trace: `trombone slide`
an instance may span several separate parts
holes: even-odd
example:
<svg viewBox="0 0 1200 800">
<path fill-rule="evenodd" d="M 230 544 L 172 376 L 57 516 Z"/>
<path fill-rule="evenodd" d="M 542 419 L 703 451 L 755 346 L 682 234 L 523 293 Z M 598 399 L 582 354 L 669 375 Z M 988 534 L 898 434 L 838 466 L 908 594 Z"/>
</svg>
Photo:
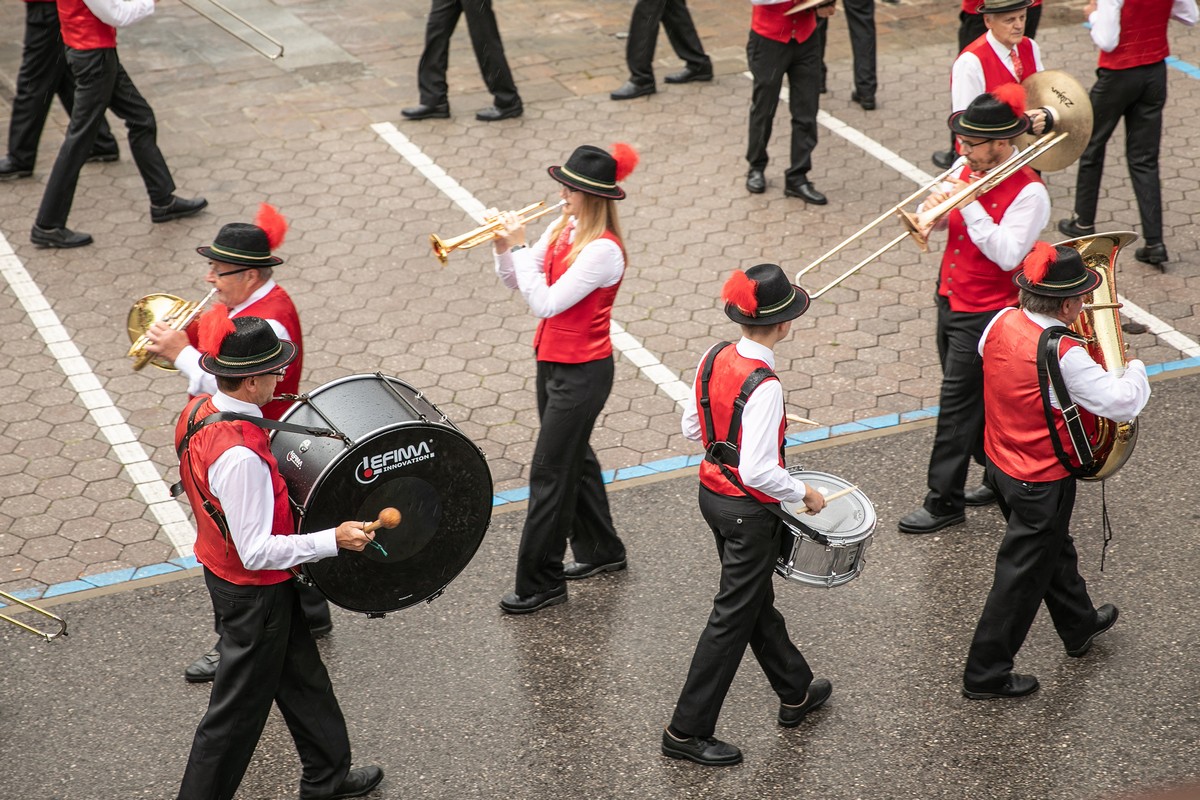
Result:
<svg viewBox="0 0 1200 800">
<path fill-rule="evenodd" d="M 67 635 L 67 623 L 65 619 L 35 605 L 25 601 L 6 592 L 0 591 L 0 598 L 6 603 L 14 603 L 29 609 L 57 623 L 58 631 L 48 632 L 27 624 L 5 614 L 0 614 L 0 619 L 8 622 L 45 639 L 46 641 L 50 641 L 57 637 Z"/>
<path fill-rule="evenodd" d="M 268 42 L 279 51 L 276 54 L 257 46 L 236 31 L 188 0 L 181 0 L 182 4 L 189 8 L 236 39 L 270 60 L 276 60 L 284 55 L 284 45 L 279 41 L 245 19 L 217 0 L 206 0 L 209 4 Z"/>
</svg>

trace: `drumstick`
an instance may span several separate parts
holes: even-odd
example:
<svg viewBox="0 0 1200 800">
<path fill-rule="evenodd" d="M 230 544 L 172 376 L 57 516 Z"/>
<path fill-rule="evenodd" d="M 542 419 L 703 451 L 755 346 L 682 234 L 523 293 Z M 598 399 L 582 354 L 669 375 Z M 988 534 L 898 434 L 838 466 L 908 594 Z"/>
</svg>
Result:
<svg viewBox="0 0 1200 800">
<path fill-rule="evenodd" d="M 785 416 L 788 421 L 803 424 L 814 426 L 820 426 L 820 423 L 811 420 L 800 416 L 788 413 Z"/>
<path fill-rule="evenodd" d="M 393 529 L 397 527 L 401 520 L 401 514 L 395 507 L 388 507 L 381 510 L 377 519 L 373 522 L 365 524 L 363 528 L 364 533 L 369 533 L 381 528 Z"/>
<path fill-rule="evenodd" d="M 827 504 L 835 500 L 850 494 L 857 490 L 858 486 L 851 486 L 829 495 L 824 498 L 826 503 Z"/>
</svg>

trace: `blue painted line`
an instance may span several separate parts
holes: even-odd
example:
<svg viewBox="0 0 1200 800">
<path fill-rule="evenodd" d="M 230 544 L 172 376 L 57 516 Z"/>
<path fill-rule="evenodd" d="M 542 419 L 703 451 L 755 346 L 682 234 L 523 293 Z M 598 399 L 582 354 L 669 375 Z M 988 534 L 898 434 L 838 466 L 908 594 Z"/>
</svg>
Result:
<svg viewBox="0 0 1200 800">
<path fill-rule="evenodd" d="M 132 581 L 148 577 L 193 569 L 200 566 L 193 556 L 172 559 L 168 562 L 134 569 L 128 568 L 84 577 L 80 579 L 52 585 L 41 591 L 37 589 L 24 589 L 10 593 L 19 598 L 31 601 Z M 937 405 L 899 414 L 889 414 L 839 425 L 790 434 L 785 437 L 785 446 L 792 447 L 830 439 L 846 434 L 885 429 L 916 421 L 935 418 L 938 412 Z M 606 484 L 653 474 L 665 473 L 699 465 L 703 459 L 703 453 L 679 456 L 620 469 L 603 471 L 602 476 Z M 1200 357 L 1186 359 L 1147 366 L 1147 374 L 1151 376 L 1200 367 Z M 529 487 L 521 487 L 497 493 L 493 496 L 493 507 L 524 501 L 529 497 Z"/>
</svg>

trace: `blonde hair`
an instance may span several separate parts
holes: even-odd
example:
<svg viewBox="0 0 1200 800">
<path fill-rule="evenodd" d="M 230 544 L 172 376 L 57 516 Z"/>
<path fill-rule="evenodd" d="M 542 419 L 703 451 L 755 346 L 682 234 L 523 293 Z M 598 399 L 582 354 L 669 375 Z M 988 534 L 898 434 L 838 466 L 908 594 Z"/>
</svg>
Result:
<svg viewBox="0 0 1200 800">
<path fill-rule="evenodd" d="M 584 192 L 576 192 L 575 203 L 579 210 L 576 215 L 575 238 L 566 259 L 568 268 L 584 247 L 593 241 L 602 237 L 606 231 L 611 231 L 618 241 L 624 254 L 623 239 L 617 214 L 616 201 Z M 551 245 L 557 241 L 568 221 L 569 216 L 565 213 L 554 223 L 549 240 Z"/>
</svg>

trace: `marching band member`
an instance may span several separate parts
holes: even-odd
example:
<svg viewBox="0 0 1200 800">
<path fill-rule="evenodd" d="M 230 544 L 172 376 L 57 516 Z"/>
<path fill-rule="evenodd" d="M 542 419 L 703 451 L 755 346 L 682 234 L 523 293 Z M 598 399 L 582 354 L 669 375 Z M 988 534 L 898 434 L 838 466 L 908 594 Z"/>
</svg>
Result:
<svg viewBox="0 0 1200 800">
<path fill-rule="evenodd" d="M 1163 110 L 1167 97 L 1167 73 L 1165 60 L 1169 53 L 1167 26 L 1172 18 L 1192 27 L 1199 17 L 1196 0 L 1155 0 L 1143 3 L 1128 3 L 1123 0 L 1094 0 L 1086 7 L 1093 40 L 1101 50 L 1096 80 L 1089 92 L 1095 120 L 1091 138 L 1079 162 L 1073 218 L 1059 221 L 1058 230 L 1070 237 L 1083 237 L 1093 233 L 1107 143 L 1120 120 L 1125 120 L 1126 156 L 1146 245 L 1135 250 L 1136 260 L 1160 267 L 1168 258 L 1162 234 L 1162 208 L 1159 163 Z"/>
<path fill-rule="evenodd" d="M 236 794 L 274 702 L 278 705 L 304 765 L 298 794 L 302 800 L 331 800 L 366 795 L 381 781 L 383 772 L 375 766 L 350 769 L 351 753 L 345 721 L 313 637 L 302 620 L 300 603 L 289 567 L 337 555 L 339 547 L 360 552 L 375 537 L 354 520 L 313 534 L 295 534 L 291 505 L 265 430 L 247 421 L 221 421 L 195 428 L 207 416 L 226 411 L 257 417 L 275 393 L 284 369 L 297 357 L 297 345 L 278 338 L 268 323 L 257 317 L 230 318 L 216 308 L 201 318 L 202 368 L 216 377 L 217 393 L 191 399 L 176 426 L 175 445 L 180 454 L 180 475 L 197 524 L 196 556 L 202 566 L 221 632 L 221 656 L 207 711 L 197 729 L 178 797 L 182 800 L 228 800 Z"/>
<path fill-rule="evenodd" d="M 1039 379 L 1038 356 L 1047 330 L 1077 321 L 1086 296 L 1101 283 L 1101 275 L 1085 265 L 1076 249 L 1038 242 L 1013 280 L 1020 288 L 1020 309 L 1008 308 L 995 315 L 980 338 L 978 351 L 983 360 L 986 417 L 985 438 L 988 481 L 997 488 L 1007 528 L 997 556 L 994 580 L 967 656 L 962 693 L 972 699 L 1023 696 L 1039 689 L 1036 677 L 1013 672 L 1014 660 L 1043 600 L 1069 657 L 1080 657 L 1088 652 L 1095 637 L 1109 629 L 1117 619 L 1118 609 L 1110 603 L 1095 609 L 1079 571 L 1077 555 L 1069 529 L 1076 493 L 1076 479 L 1060 461 L 1053 438 L 1065 449 L 1071 442 L 1062 410 L 1065 401 Z M 1095 415 L 1115 420 L 1131 420 L 1142 411 L 1151 393 L 1142 361 L 1132 360 L 1121 377 L 1104 370 L 1075 339 L 1058 339 L 1057 360 L 1069 399 Z M 1042 391 L 1050 392 L 1053 413 L 1043 406 Z"/>
<path fill-rule="evenodd" d="M 289 295 L 273 278 L 273 269 L 285 262 L 271 253 L 282 244 L 287 228 L 286 221 L 273 206 L 263 203 L 253 223 L 230 223 L 221 228 L 211 246 L 195 248 L 209 262 L 205 280 L 217 291 L 215 308 L 231 318 L 252 316 L 264 319 L 280 339 L 295 344 L 296 358 L 287 368 L 277 387 L 278 393 L 298 394 L 303 362 L 303 345 L 298 312 Z M 198 348 L 198 325 L 194 324 L 186 331 L 176 330 L 160 320 L 148 329 L 148 351 L 169 361 L 187 378 L 189 395 L 214 394 L 217 390 L 216 378 L 201 368 L 201 354 Z M 332 624 L 328 600 L 313 587 L 302 585 L 299 589 L 306 618 L 314 635 L 319 637 L 331 630 Z M 185 679 L 192 683 L 208 682 L 214 679 L 220 655 L 215 645 L 185 669 Z M 291 401 L 273 399 L 263 407 L 263 416 L 276 421 L 291 405 Z"/>
<path fill-rule="evenodd" d="M 495 269 L 506 287 L 520 291 L 531 311 L 540 319 L 534 341 L 537 364 L 537 400 L 541 425 L 532 459 L 528 511 L 520 545 L 514 591 L 501 598 L 500 609 L 511 614 L 530 613 L 568 600 L 565 581 L 626 569 L 625 547 L 614 528 L 598 460 L 589 444 L 591 432 L 612 388 L 614 369 L 610 331 L 611 311 L 627 265 L 615 203 L 626 196 L 618 184 L 634 169 L 638 155 L 628 145 L 616 144 L 612 153 L 587 144 L 576 149 L 564 165 L 549 167 L 549 175 L 562 185 L 563 214 L 531 247 L 526 246 L 525 223 L 511 212 L 503 216 L 504 230 L 494 238 Z M 562 559 L 569 538 L 575 560 L 564 565 Z"/>
<path fill-rule="evenodd" d="M 977 9 L 987 31 L 964 46 L 952 68 L 951 83 L 952 112 L 962 111 L 979 95 L 1009 83 L 1020 83 L 1032 74 L 1044 70 L 1038 45 L 1026 32 L 1027 14 L 1033 0 L 985 0 Z M 1045 131 L 1047 115 L 1041 108 L 1026 111 L 1032 123 L 1031 132 L 1039 135 Z M 956 153 L 953 138 L 950 150 L 936 152 L 932 158 L 936 166 L 944 170 L 952 166 Z"/>
<path fill-rule="evenodd" d="M 1044 186 L 1032 168 L 1024 167 L 972 202 L 950 212 L 946 221 L 949 233 L 935 297 L 938 309 L 937 342 L 943 372 L 937 428 L 928 470 L 928 493 L 921 508 L 899 519 L 899 531 L 920 535 L 965 522 L 964 505 L 988 505 L 996 496 L 986 484 L 964 495 L 964 485 L 972 456 L 983 464 L 983 370 L 976 350 L 981 332 L 996 311 L 1016 302 L 1016 288 L 1009 279 L 1049 220 L 1051 202 Z M 986 174 L 1014 153 L 1013 138 L 1027 131 L 1031 123 L 1024 112 L 1024 90 L 1017 84 L 1007 84 L 972 101 L 965 111 L 950 115 L 949 124 L 964 154 L 956 179 L 930 195 L 921 209 L 934 208 L 974 176 Z"/>
<path fill-rule="evenodd" d="M 723 288 L 726 315 L 741 326 L 742 337 L 736 346 L 717 345 L 705 354 L 682 416 L 682 431 L 687 438 L 701 442 L 714 455 L 713 441 L 729 432 L 730 444 L 736 446 L 738 458 L 721 465 L 711 455 L 700 465 L 699 507 L 713 533 L 721 563 L 720 586 L 706 627 L 701 635 L 670 724 L 662 733 L 662 754 L 708 766 L 728 766 L 742 761 L 741 750 L 714 737 L 715 724 L 748 643 L 781 702 L 777 721 L 784 727 L 794 727 L 829 698 L 832 688 L 828 679 L 815 680 L 806 660 L 790 639 L 782 616 L 774 606 L 773 573 L 780 551 L 784 522 L 763 505 L 802 501 L 814 514 L 826 505 L 822 494 L 791 476 L 783 467 L 782 452 L 785 426 L 783 392 L 774 371 L 774 347 L 791 333 L 792 321 L 808 310 L 809 298 L 802 288 L 792 285 L 779 265 L 763 264 L 733 273 Z M 740 425 L 736 424 L 735 400 L 743 400 Z"/>
</svg>

